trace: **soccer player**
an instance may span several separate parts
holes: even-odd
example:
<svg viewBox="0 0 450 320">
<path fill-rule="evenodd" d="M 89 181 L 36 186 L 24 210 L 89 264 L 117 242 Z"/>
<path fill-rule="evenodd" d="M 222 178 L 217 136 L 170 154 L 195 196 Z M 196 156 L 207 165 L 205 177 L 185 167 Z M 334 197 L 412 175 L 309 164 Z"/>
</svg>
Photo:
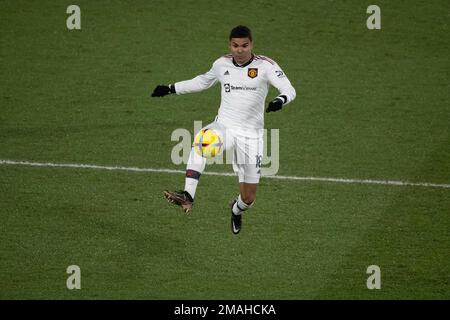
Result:
<svg viewBox="0 0 450 320">
<path fill-rule="evenodd" d="M 270 84 L 278 89 L 279 95 L 269 103 L 266 112 L 273 112 L 281 110 L 283 106 L 295 99 L 296 92 L 285 74 L 276 62 L 262 55 L 256 55 L 252 53 L 253 46 L 251 30 L 245 26 L 237 26 L 231 30 L 229 37 L 229 44 L 230 54 L 224 55 L 216 60 L 209 71 L 190 80 L 182 81 L 167 85 L 158 85 L 152 93 L 152 97 L 161 97 L 171 94 L 182 94 L 198 92 L 209 88 L 218 82 L 221 84 L 221 103 L 215 121 L 205 127 L 224 134 L 225 150 L 233 152 L 233 168 L 239 177 L 240 193 L 231 203 L 231 229 L 234 234 L 240 233 L 242 222 L 242 214 L 254 205 L 262 160 L 264 119 L 264 105 Z M 182 207 L 185 212 L 189 213 L 192 209 L 196 190 L 200 177 L 206 166 L 206 159 L 197 154 L 192 148 L 187 166 L 184 191 L 170 192 L 165 190 L 164 195 L 168 201 Z"/>
</svg>

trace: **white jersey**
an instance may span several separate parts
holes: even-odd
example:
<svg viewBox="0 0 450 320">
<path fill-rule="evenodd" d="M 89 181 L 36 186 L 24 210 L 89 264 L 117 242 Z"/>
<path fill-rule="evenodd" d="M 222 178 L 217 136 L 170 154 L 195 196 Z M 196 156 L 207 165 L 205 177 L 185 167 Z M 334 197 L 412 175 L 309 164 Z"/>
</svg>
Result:
<svg viewBox="0 0 450 320">
<path fill-rule="evenodd" d="M 269 84 L 277 88 L 280 93 L 279 97 L 286 104 L 295 99 L 296 93 L 290 82 L 278 64 L 272 60 L 264 56 L 258 55 L 252 55 L 252 59 L 244 65 L 238 65 L 234 60 L 230 53 L 216 60 L 209 71 L 190 80 L 174 83 L 176 94 L 182 94 L 196 92 L 204 90 L 211 87 L 217 82 L 221 82 L 221 102 L 216 121 L 228 127 L 233 127 L 253 129 L 260 129 L 264 128 L 264 107 L 265 101 L 269 88 Z"/>
</svg>

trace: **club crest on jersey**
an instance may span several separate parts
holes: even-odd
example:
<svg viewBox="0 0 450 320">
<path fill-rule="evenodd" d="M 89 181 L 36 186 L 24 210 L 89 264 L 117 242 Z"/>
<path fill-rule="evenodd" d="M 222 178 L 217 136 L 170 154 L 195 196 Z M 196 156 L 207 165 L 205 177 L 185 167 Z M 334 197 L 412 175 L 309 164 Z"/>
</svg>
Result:
<svg viewBox="0 0 450 320">
<path fill-rule="evenodd" d="M 248 68 L 248 76 L 253 79 L 254 78 L 258 76 L 258 68 Z"/>
</svg>

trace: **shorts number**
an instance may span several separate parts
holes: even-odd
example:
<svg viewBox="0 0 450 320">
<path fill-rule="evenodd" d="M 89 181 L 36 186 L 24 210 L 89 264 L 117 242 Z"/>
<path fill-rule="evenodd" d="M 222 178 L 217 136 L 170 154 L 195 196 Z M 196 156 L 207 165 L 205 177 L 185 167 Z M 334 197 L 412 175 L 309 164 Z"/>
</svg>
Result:
<svg viewBox="0 0 450 320">
<path fill-rule="evenodd" d="M 256 168 L 261 168 L 262 164 L 262 156 L 260 155 L 256 155 Z"/>
</svg>

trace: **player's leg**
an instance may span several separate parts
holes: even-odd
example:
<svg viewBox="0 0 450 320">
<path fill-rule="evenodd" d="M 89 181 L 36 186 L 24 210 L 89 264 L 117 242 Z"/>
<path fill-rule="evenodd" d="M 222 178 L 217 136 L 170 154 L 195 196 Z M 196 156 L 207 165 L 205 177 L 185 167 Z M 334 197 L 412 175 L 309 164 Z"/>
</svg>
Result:
<svg viewBox="0 0 450 320">
<path fill-rule="evenodd" d="M 201 175 L 205 169 L 206 165 L 206 158 L 200 156 L 192 147 L 190 154 L 185 174 L 185 186 L 184 190 L 189 193 L 193 200 L 194 199 L 198 183 Z"/>
<path fill-rule="evenodd" d="M 164 194 L 167 200 L 172 203 L 181 206 L 186 213 L 188 213 L 192 210 L 194 199 L 199 181 L 201 175 L 205 169 L 206 165 L 206 159 L 198 154 L 197 153 L 194 148 L 191 148 L 185 175 L 185 186 L 184 190 L 171 192 L 169 191 L 164 191 Z M 222 132 L 221 126 L 217 123 L 213 122 L 204 127 L 203 129 L 207 128 Z"/>
<path fill-rule="evenodd" d="M 192 209 L 195 195 L 197 187 L 200 177 L 206 166 L 206 159 L 202 157 L 195 152 L 194 148 L 191 148 L 190 155 L 188 161 L 187 168 L 185 174 L 185 186 L 184 190 L 178 191 L 164 191 L 164 194 L 167 200 L 171 203 L 181 206 L 185 213 L 189 213 Z"/>
<path fill-rule="evenodd" d="M 232 201 L 231 206 L 231 228 L 233 233 L 236 234 L 240 232 L 242 224 L 242 214 L 253 206 L 256 196 L 257 186 L 259 182 L 262 156 L 263 141 L 261 137 L 256 139 L 238 139 L 238 143 L 236 145 L 236 156 L 234 159 L 233 167 L 239 178 L 240 188 L 240 193 L 237 198 Z"/>
<path fill-rule="evenodd" d="M 240 183 L 240 193 L 239 197 L 242 202 L 243 207 L 250 206 L 253 204 L 256 198 L 256 194 L 258 183 L 252 183 L 242 182 L 244 183 Z"/>
<path fill-rule="evenodd" d="M 242 224 L 242 214 L 253 206 L 256 198 L 257 183 L 248 183 L 240 182 L 240 193 L 237 198 L 233 200 L 230 206 L 231 208 L 231 228 L 233 233 L 236 234 L 240 232 Z"/>
</svg>

